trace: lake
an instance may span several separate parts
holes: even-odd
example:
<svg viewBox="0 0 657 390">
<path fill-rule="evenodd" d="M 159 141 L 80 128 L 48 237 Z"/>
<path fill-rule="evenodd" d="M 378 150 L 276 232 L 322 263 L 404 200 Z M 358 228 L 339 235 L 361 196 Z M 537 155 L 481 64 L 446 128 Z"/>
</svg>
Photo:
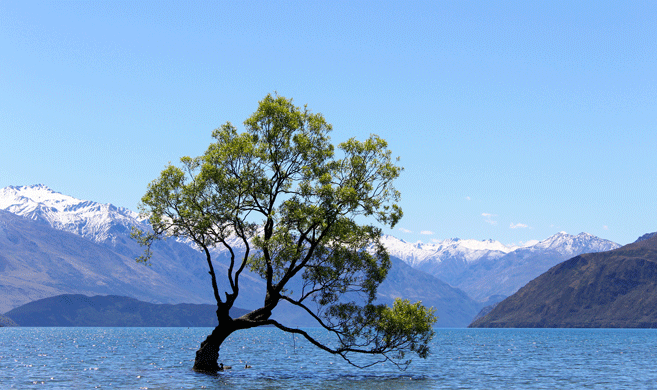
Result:
<svg viewBox="0 0 657 390">
<path fill-rule="evenodd" d="M 0 382 L 4 388 L 90 389 L 95 388 L 156 389 L 286 389 L 290 388 L 341 389 L 653 389 L 657 381 L 657 369 L 654 365 L 657 348 L 657 330 L 631 329 L 437 329 L 430 357 L 425 360 L 416 358 L 407 371 L 400 371 L 390 365 L 381 365 L 362 370 L 350 366 L 340 359 L 317 349 L 301 339 L 272 328 L 251 329 L 234 333 L 222 346 L 220 361 L 234 369 L 212 376 L 195 373 L 191 369 L 195 352 L 199 344 L 212 329 L 206 328 L 0 328 Z M 252 368 L 243 368 L 247 362 Z"/>
</svg>

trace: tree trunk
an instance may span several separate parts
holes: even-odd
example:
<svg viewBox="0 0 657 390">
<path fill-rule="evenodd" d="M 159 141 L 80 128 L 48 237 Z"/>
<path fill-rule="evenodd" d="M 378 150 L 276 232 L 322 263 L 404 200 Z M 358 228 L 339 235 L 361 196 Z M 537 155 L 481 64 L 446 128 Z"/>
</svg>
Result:
<svg viewBox="0 0 657 390">
<path fill-rule="evenodd" d="M 229 327 L 220 325 L 213 330 L 213 331 L 201 344 L 196 354 L 195 362 L 193 368 L 194 371 L 208 373 L 215 373 L 219 371 L 218 356 L 220 347 L 223 342 L 234 330 Z"/>
</svg>

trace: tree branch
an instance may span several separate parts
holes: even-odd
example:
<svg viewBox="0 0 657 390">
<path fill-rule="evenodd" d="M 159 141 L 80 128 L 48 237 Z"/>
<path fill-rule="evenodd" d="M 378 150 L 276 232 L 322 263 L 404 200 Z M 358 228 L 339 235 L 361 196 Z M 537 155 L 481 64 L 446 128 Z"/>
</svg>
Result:
<svg viewBox="0 0 657 390">
<path fill-rule="evenodd" d="M 342 357 L 345 361 L 354 366 L 360 368 L 366 368 L 387 361 L 389 361 L 401 369 L 405 369 L 406 365 L 403 366 L 388 357 L 385 352 L 365 350 L 342 347 L 344 348 L 333 349 L 321 343 L 307 333 L 303 330 L 296 328 L 291 328 L 283 325 L 272 319 L 265 321 L 265 325 L 272 325 L 288 333 L 297 334 L 302 336 L 313 345 L 329 353 Z M 359 365 L 350 360 L 346 354 L 351 353 L 360 353 L 372 355 L 380 355 L 384 358 L 365 365 Z"/>
</svg>

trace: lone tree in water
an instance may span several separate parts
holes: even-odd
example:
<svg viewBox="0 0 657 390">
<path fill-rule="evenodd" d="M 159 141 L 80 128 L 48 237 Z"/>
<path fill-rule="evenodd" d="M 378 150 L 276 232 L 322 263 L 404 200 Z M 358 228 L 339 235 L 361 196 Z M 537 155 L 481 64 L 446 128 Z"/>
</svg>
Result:
<svg viewBox="0 0 657 390">
<path fill-rule="evenodd" d="M 146 254 L 137 261 L 148 262 L 153 241 L 166 235 L 192 240 L 205 254 L 217 307 L 218 325 L 202 344 L 196 354 L 194 369 L 203 372 L 218 372 L 218 354 L 222 342 L 235 331 L 266 325 L 301 336 L 320 349 L 340 356 L 352 364 L 352 354 L 363 354 L 375 356 L 365 366 L 388 360 L 404 369 L 408 364 L 404 354 L 414 352 L 424 359 L 429 351 L 428 344 L 433 336 L 434 310 L 398 298 L 391 307 L 375 304 L 377 288 L 386 276 L 391 264 L 387 253 L 380 241 L 381 229 L 371 225 L 360 225 L 354 220 L 368 217 L 393 228 L 403 214 L 397 203 L 400 193 L 392 186 L 402 169 L 395 164 L 384 140 L 373 134 L 363 143 L 352 138 L 338 145 L 336 153 L 328 135 L 332 128 L 321 115 L 296 106 L 284 97 L 267 95 L 259 104 L 257 111 L 244 122 L 246 132 L 240 134 L 230 122 L 213 131 L 214 142 L 201 157 L 181 157 L 182 168 L 170 165 L 150 184 L 141 204 L 141 211 L 149 216 L 153 232 L 137 231 L 135 235 L 146 248 Z M 262 306 L 238 318 L 231 318 L 229 311 L 240 294 L 240 277 L 247 268 L 259 275 L 267 283 Z M 303 311 L 334 336 L 330 343 L 319 340 L 303 330 L 283 324 L 272 317 L 272 311 L 282 302 L 287 302 Z M 230 254 L 227 274 L 228 290 L 220 294 L 210 249 L 224 246 Z M 230 245 L 237 238 L 245 249 L 243 255 Z M 298 291 L 289 291 L 293 279 Z"/>
</svg>

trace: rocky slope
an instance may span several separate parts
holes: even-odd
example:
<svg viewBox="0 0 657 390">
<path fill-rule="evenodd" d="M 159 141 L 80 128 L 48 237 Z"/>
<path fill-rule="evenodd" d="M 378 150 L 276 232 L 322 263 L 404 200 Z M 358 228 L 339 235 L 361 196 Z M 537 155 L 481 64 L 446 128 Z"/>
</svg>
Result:
<svg viewBox="0 0 657 390">
<path fill-rule="evenodd" d="M 490 313 L 472 323 L 472 327 L 657 327 L 657 236 L 652 236 L 611 251 L 579 255 L 552 268 L 497 305 Z"/>
</svg>

